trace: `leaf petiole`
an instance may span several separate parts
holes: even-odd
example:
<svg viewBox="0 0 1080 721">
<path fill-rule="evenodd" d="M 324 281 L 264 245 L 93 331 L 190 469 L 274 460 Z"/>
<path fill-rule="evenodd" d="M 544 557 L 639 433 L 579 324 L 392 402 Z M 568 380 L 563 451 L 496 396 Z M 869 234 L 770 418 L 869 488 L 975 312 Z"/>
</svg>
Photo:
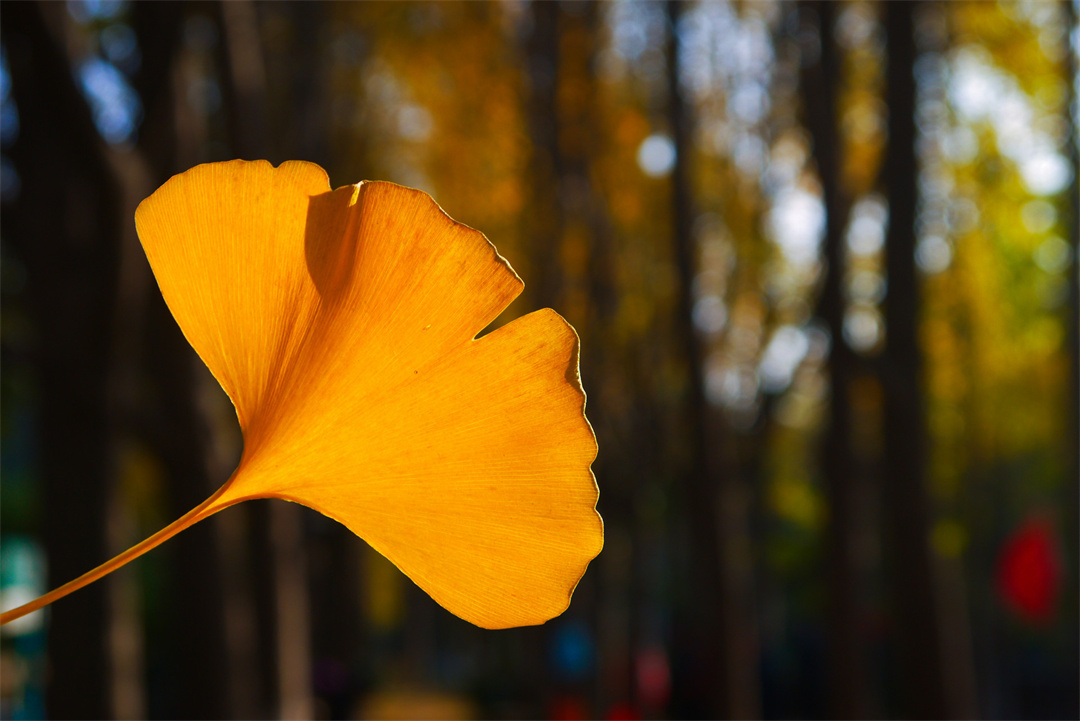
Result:
<svg viewBox="0 0 1080 721">
<path fill-rule="evenodd" d="M 0 626 L 8 623 L 40 609 L 65 596 L 95 581 L 128 563 L 189 527 L 200 521 L 237 502 L 236 500 L 221 501 L 221 497 L 229 487 L 228 482 L 205 501 L 172 523 L 146 539 L 79 577 L 23 605 L 0 614 Z"/>
</svg>

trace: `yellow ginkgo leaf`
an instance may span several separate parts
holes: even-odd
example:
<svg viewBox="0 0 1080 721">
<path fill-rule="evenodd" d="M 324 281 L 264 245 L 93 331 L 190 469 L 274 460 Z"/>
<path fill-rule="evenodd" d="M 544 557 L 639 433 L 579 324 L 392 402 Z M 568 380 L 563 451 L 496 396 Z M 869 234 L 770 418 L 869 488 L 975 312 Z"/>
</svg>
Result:
<svg viewBox="0 0 1080 721">
<path fill-rule="evenodd" d="M 604 543 L 602 522 L 595 510 L 598 492 L 589 466 L 597 453 L 578 376 L 578 337 L 554 311 L 538 310 L 476 340 L 476 336 L 522 291 L 522 282 L 481 233 L 454 222 L 424 193 L 388 183 L 368 182 L 331 191 L 325 171 L 311 163 L 231 162 L 199 166 L 168 181 L 136 211 L 137 230 L 164 297 L 186 337 L 233 400 L 244 436 L 244 454 L 233 476 L 212 498 L 169 528 L 84 577 L 99 577 L 198 520 L 245 499 L 272 497 L 303 503 L 341 522 L 381 552 L 449 611 L 480 626 L 496 628 L 542 623 L 565 610 L 575 586 Z"/>
</svg>

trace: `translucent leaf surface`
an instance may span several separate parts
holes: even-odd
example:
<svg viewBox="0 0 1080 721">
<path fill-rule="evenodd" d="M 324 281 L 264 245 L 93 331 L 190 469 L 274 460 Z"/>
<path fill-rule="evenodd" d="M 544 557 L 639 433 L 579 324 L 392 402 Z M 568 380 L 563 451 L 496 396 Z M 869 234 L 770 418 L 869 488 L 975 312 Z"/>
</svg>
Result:
<svg viewBox="0 0 1080 721">
<path fill-rule="evenodd" d="M 519 319 L 479 339 L 474 339 L 522 290 L 522 282 L 481 233 L 453 221 L 424 193 L 384 182 L 366 183 L 330 191 L 325 171 L 309 163 L 232 162 L 199 166 L 172 179 L 141 204 L 135 217 L 139 234 L 163 294 L 183 332 L 232 399 L 246 440 L 243 458 L 232 478 L 202 516 L 247 498 L 276 497 L 299 502 L 340 521 L 381 552 L 448 610 L 480 626 L 495 628 L 540 623 L 562 612 L 586 567 L 603 545 L 602 523 L 595 509 L 597 490 L 590 468 L 596 449 L 577 372 L 579 342 L 573 329 L 553 311 L 543 310 Z"/>
</svg>

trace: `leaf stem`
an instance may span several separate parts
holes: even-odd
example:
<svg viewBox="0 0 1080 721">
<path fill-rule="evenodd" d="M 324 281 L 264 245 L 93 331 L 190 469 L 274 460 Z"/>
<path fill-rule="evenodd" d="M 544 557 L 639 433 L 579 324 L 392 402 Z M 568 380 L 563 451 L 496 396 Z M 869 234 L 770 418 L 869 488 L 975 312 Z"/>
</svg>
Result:
<svg viewBox="0 0 1080 721">
<path fill-rule="evenodd" d="M 83 575 L 23 605 L 0 614 L 0 626 L 33 612 L 99 579 L 152 549 L 194 524 L 235 503 L 234 499 L 219 504 L 218 500 L 230 485 L 227 483 L 204 502 L 158 532 Z"/>
</svg>

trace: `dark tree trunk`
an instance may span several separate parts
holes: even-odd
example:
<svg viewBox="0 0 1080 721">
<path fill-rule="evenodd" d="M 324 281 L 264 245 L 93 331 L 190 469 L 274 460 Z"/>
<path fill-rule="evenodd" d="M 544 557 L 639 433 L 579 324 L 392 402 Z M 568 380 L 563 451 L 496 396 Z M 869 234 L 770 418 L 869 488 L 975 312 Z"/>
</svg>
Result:
<svg viewBox="0 0 1080 721">
<path fill-rule="evenodd" d="M 266 158 L 268 153 L 267 103 L 266 98 L 267 80 L 255 3 L 251 0 L 236 0 L 217 4 L 222 32 L 223 74 L 231 145 L 235 156 L 249 160 Z"/>
<path fill-rule="evenodd" d="M 1067 456 L 1065 465 L 1066 479 L 1062 496 L 1064 540 L 1067 568 L 1077 569 L 1080 523 L 1080 177 L 1080 138 L 1080 98 L 1077 94 L 1077 83 L 1080 72 L 1080 48 L 1074 47 L 1066 54 L 1068 64 L 1066 76 L 1070 90 L 1071 130 L 1068 143 L 1068 152 L 1073 170 L 1072 181 L 1067 191 L 1068 205 L 1065 215 L 1069 230 L 1069 240 L 1072 251 L 1072 264 L 1068 271 L 1068 296 L 1065 314 L 1067 346 L 1070 373 L 1067 388 L 1067 417 L 1064 442 Z M 1071 671 L 1066 676 L 1075 680 L 1080 678 L 1080 652 L 1076 613 L 1066 612 L 1065 638 L 1071 639 Z M 1076 610 L 1080 594 L 1077 575 L 1069 572 L 1063 608 Z M 1077 9 L 1073 2 L 1064 3 L 1067 26 L 1076 38 L 1078 24 Z"/>
<path fill-rule="evenodd" d="M 559 142 L 559 111 L 557 90 L 560 71 L 560 19 L 562 8 L 559 2 L 532 3 L 532 27 L 526 43 L 526 58 L 529 86 L 527 105 L 533 156 L 529 168 L 532 185 L 533 214 L 530 245 L 534 250 L 533 262 L 536 280 L 532 297 L 534 306 L 559 308 L 562 286 L 559 254 L 564 228 L 560 182 L 564 175 L 563 160 Z"/>
<path fill-rule="evenodd" d="M 759 714 L 755 640 L 746 632 L 750 602 L 734 563 L 736 550 L 732 537 L 742 526 L 734 516 L 741 514 L 735 475 L 721 466 L 722 423 L 716 410 L 708 404 L 705 390 L 704 345 L 692 325 L 693 283 L 696 272 L 696 244 L 693 232 L 694 214 L 690 163 L 692 126 L 689 110 L 680 92 L 677 38 L 675 32 L 682 13 L 682 2 L 671 0 L 665 4 L 669 26 L 665 49 L 668 96 L 668 120 L 677 154 L 671 180 L 673 236 L 679 283 L 676 326 L 690 379 L 686 409 L 692 462 L 685 484 L 691 553 L 688 584 L 695 590 L 676 619 L 676 641 L 685 651 L 687 667 L 674 675 L 675 713 L 708 718 L 750 718 Z"/>
<path fill-rule="evenodd" d="M 13 243 L 25 261 L 29 278 L 28 288 L 38 335 L 37 384 L 40 395 L 40 435 L 39 460 L 49 587 L 61 585 L 108 559 L 106 520 L 112 478 L 113 422 L 108 396 L 119 246 L 119 189 L 87 106 L 75 84 L 68 55 L 51 30 L 45 14 L 57 11 L 54 20 L 62 21 L 63 6 L 17 3 L 5 4 L 2 34 L 10 65 L 12 91 L 20 116 L 20 135 L 10 154 L 22 181 L 21 195 L 5 214 L 5 240 Z M 91 586 L 50 608 L 48 647 L 50 666 L 45 704 L 50 718 L 105 718 L 112 715 L 109 641 L 109 580 Z"/>
<path fill-rule="evenodd" d="M 558 68 L 559 80 L 579 90 L 561 94 L 561 106 L 552 108 L 551 122 L 544 124 L 556 132 L 547 142 L 557 142 L 554 169 L 558 173 L 554 188 L 561 211 L 562 233 L 567 241 L 584 243 L 588 258 L 579 266 L 561 269 L 562 301 L 571 323 L 590 333 L 601 332 L 613 311 L 615 302 L 612 273 L 611 230 L 603 204 L 594 184 L 592 161 L 605 139 L 596 122 L 603 115 L 598 107 L 600 92 L 595 67 L 600 34 L 600 5 L 593 3 L 569 3 L 561 5 L 557 43 L 559 56 L 553 65 Z M 550 259 L 558 263 L 558 249 L 554 248 Z"/>
<path fill-rule="evenodd" d="M 361 180 L 355 174 L 358 169 L 338 167 L 342 160 L 339 154 L 331 151 L 333 144 L 328 141 L 331 129 L 327 120 L 330 116 L 332 92 L 330 85 L 332 70 L 327 50 L 332 38 L 328 37 L 328 28 L 332 27 L 328 17 L 330 5 L 322 3 L 290 3 L 286 6 L 289 19 L 296 30 L 290 61 L 293 70 L 290 81 L 288 113 L 283 112 L 278 115 L 288 117 L 293 124 L 278 138 L 271 138 L 271 145 L 285 145 L 280 151 L 281 159 L 299 159 L 315 162 L 325 168 L 334 179 L 335 172 L 349 172 L 342 180 L 351 183 Z"/>
<path fill-rule="evenodd" d="M 827 217 L 824 251 L 826 274 L 818 311 L 830 331 L 831 345 L 826 369 L 831 393 L 828 425 L 821 458 L 829 510 L 824 573 L 828 588 L 826 620 L 829 715 L 835 718 L 861 718 L 868 717 L 865 666 L 866 659 L 859 632 L 861 611 L 859 574 L 855 552 L 857 525 L 855 461 L 851 444 L 852 421 L 849 385 L 858 360 L 843 338 L 845 253 L 843 233 L 849 204 L 840 187 L 840 145 L 836 90 L 841 80 L 841 58 L 832 34 L 837 16 L 835 3 L 826 1 L 803 7 L 810 16 L 816 13 L 818 61 L 805 65 L 802 85 L 807 127 L 811 133 Z"/>
<path fill-rule="evenodd" d="M 169 621 L 167 646 L 174 652 L 168 663 L 176 663 L 182 671 L 162 679 L 172 685 L 170 696 L 174 703 L 162 712 L 184 718 L 225 718 L 233 715 L 231 681 L 235 657 L 230 652 L 226 615 L 227 607 L 217 518 L 196 525 L 171 541 L 166 551 L 171 569 L 166 615 Z M 146 338 L 147 366 L 155 398 L 160 402 L 155 414 L 159 432 L 154 434 L 151 446 L 163 464 L 170 493 L 170 516 L 179 517 L 206 499 L 226 479 L 209 477 L 209 439 L 205 421 L 197 405 L 199 393 L 194 354 L 174 322 L 162 298 L 156 294 L 149 298 Z"/>
<path fill-rule="evenodd" d="M 948 718 L 954 715 L 948 701 L 940 616 L 929 539 L 930 507 L 926 484 L 926 432 L 922 388 L 922 360 L 918 338 L 919 292 L 914 256 L 917 185 L 917 170 L 915 146 L 914 17 L 917 3 L 889 3 L 884 7 L 887 42 L 886 100 L 889 110 L 889 136 L 883 169 L 889 205 L 889 225 L 886 240 L 888 291 L 884 309 L 887 339 L 882 362 L 884 401 L 884 484 L 882 495 L 886 532 L 885 548 L 894 607 L 893 639 L 898 665 L 896 696 L 899 715 L 912 718 Z"/>
</svg>

